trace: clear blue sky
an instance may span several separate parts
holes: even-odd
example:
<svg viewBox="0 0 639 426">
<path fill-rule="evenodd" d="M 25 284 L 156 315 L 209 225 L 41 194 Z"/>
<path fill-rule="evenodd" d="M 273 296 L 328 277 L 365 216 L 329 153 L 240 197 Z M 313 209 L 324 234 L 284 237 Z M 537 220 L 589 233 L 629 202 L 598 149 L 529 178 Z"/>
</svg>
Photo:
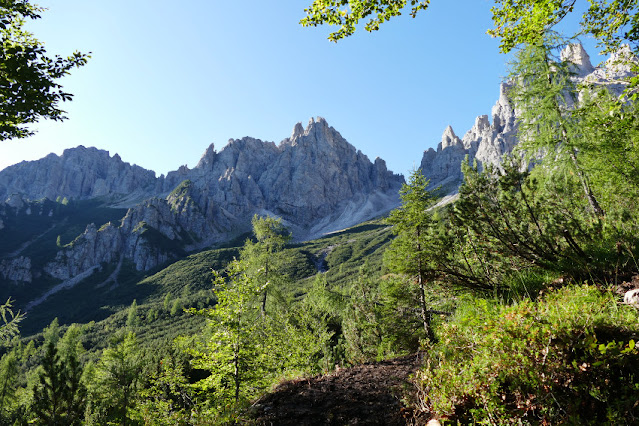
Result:
<svg viewBox="0 0 639 426">
<path fill-rule="evenodd" d="M 460 138 L 472 125 L 476 116 L 489 113 L 498 96 L 499 83 L 506 73 L 506 57 L 498 53 L 498 42 L 484 33 L 491 25 L 490 0 L 434 0 L 430 8 L 414 19 L 406 15 L 385 24 L 379 32 L 368 33 L 361 29 L 352 37 L 335 44 L 326 40 L 331 28 L 304 28 L 298 24 L 311 0 L 191 0 L 179 2 L 163 0 L 107 1 L 67 0 L 62 1 L 44 0 L 36 2 L 49 9 L 42 19 L 28 26 L 52 53 L 68 54 L 75 50 L 93 53 L 89 63 L 61 81 L 66 89 L 75 95 L 73 102 L 62 104 L 70 119 L 61 123 L 43 122 L 35 126 L 39 134 L 28 139 L 0 143 L 0 169 L 23 160 L 32 160 L 79 145 L 94 146 L 120 155 L 123 160 L 164 174 L 185 164 L 193 168 L 210 142 L 219 150 L 232 138 L 248 136 L 278 143 L 289 135 L 296 122 L 307 123 L 310 117 L 320 116 L 371 159 L 382 157 L 392 171 L 405 174 L 419 164 L 424 150 L 437 145 L 446 126 L 451 124 Z"/>
</svg>

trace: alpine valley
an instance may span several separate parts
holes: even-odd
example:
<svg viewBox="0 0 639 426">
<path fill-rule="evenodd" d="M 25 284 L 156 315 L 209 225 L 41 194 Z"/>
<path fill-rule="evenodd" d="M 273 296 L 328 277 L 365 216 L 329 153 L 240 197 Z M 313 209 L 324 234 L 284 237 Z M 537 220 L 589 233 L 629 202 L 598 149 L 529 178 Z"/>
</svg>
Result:
<svg viewBox="0 0 639 426">
<path fill-rule="evenodd" d="M 378 158 L 373 162 L 348 142 L 322 118 L 311 119 L 305 129 L 300 122 L 294 126 L 291 136 L 277 144 L 248 137 L 232 140 L 218 152 L 213 145 L 208 147 L 195 168 L 182 167 L 158 178 L 154 172 L 123 161 L 119 155 L 95 148 L 79 147 L 67 150 L 60 156 L 52 154 L 38 161 L 24 162 L 0 170 L 0 297 L 15 299 L 15 306 L 28 313 L 24 326 L 27 331 L 40 329 L 56 315 L 70 322 L 102 319 L 117 310 L 121 303 L 129 304 L 136 296 L 137 290 L 123 290 L 125 282 L 137 282 L 147 276 L 209 250 L 241 245 L 249 233 L 253 215 L 279 217 L 299 244 L 320 238 L 384 215 L 399 205 L 398 192 L 405 178 L 388 170 L 384 161 Z M 516 114 L 508 99 L 508 83 L 502 83 L 490 120 L 487 115 L 478 116 L 474 126 L 460 139 L 451 127 L 446 128 L 437 149 L 425 150 L 420 167 L 433 188 L 440 187 L 442 196 L 453 197 L 463 179 L 460 164 L 465 159 L 498 166 L 504 153 L 511 152 L 517 142 Z M 616 83 L 631 72 L 627 67 L 616 66 L 619 53 L 601 67 L 594 67 L 581 45 L 573 45 L 562 54 L 575 65 L 576 80 L 601 83 L 617 92 L 623 88 Z M 305 254 L 316 273 L 319 259 L 328 254 L 326 247 Z M 64 297 L 77 300 L 77 294 L 83 294 L 81 303 L 73 309 L 59 302 Z M 211 280 L 207 274 L 197 288 L 207 288 Z M 43 305 L 48 306 L 41 317 L 38 312 Z"/>
</svg>

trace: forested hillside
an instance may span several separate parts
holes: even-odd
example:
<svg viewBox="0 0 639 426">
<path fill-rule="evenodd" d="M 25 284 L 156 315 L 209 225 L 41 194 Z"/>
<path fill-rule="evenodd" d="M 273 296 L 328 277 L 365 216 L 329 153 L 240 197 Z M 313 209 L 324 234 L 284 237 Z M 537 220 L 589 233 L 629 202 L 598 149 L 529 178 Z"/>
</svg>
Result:
<svg viewBox="0 0 639 426">
<path fill-rule="evenodd" d="M 496 26 L 492 33 L 501 38 L 503 51 L 515 50 L 506 94 L 517 114 L 517 146 L 496 165 L 481 165 L 467 157 L 460 165 L 464 177 L 455 201 L 445 204 L 422 171 L 415 169 L 399 192 L 401 204 L 387 215 L 301 243 L 276 215 L 253 215 L 250 232 L 179 259 L 163 258 L 150 268 L 139 268 L 128 258 L 95 267 L 76 283 L 32 304 L 26 317 L 8 302 L 0 308 L 0 424 L 188 425 L 229 424 L 285 424 L 293 417 L 309 424 L 396 423 L 419 424 L 433 418 L 445 424 L 635 424 L 639 415 L 639 347 L 639 304 L 622 298 L 625 291 L 639 286 L 639 184 L 638 39 L 637 2 L 590 1 L 580 28 L 615 53 L 618 80 L 581 80 L 573 56 L 561 53 L 576 47 L 551 28 L 573 11 L 573 2 L 497 1 L 493 13 Z M 42 211 L 28 235 L 16 234 L 21 252 L 50 259 L 57 248 L 79 243 L 70 239 L 79 214 L 109 220 L 117 212 L 86 201 L 28 202 L 29 212 Z M 308 10 L 307 26 L 328 22 L 342 26 L 333 39 L 351 35 L 358 20 L 377 12 L 372 29 L 398 13 L 408 2 L 352 1 L 350 12 L 340 11 L 343 1 L 316 1 Z M 324 398 L 327 392 L 376 408 L 355 413 L 345 404 L 327 404 Z M 167 201 L 183 200 L 171 208 L 189 205 L 191 184 L 185 181 Z M 142 223 L 134 231 L 169 243 Z M 371 401 L 354 393 L 365 387 L 380 398 Z M 427 7 L 429 2 L 412 2 L 414 14 Z M 401 386 L 403 378 L 416 368 L 410 386 Z M 300 404 L 324 406 L 311 415 Z M 360 380 L 365 374 L 386 374 L 378 380 Z M 25 219 L 17 215 L 5 214 L 7 224 Z M 344 390 L 348 382 L 365 383 L 358 389 Z M 44 237 L 59 234 L 56 248 Z M 41 291 L 57 286 L 59 282 L 43 282 Z M 392 179 L 381 163 L 376 163 L 383 176 Z M 297 140 L 308 142 L 296 127 Z M 344 151 L 354 151 L 339 139 Z"/>
</svg>

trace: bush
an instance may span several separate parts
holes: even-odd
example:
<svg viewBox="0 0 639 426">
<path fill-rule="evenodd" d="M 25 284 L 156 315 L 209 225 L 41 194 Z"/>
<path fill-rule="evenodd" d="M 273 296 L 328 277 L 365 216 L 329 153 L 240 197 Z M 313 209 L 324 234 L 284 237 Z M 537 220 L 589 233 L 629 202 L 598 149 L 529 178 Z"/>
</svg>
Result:
<svg viewBox="0 0 639 426">
<path fill-rule="evenodd" d="M 616 295 L 588 286 L 574 286 L 551 292 L 537 302 L 525 300 L 513 306 L 501 306 L 482 300 L 459 309 L 455 319 L 441 327 L 440 342 L 434 347 L 433 355 L 417 377 L 426 409 L 437 415 L 463 424 L 487 422 L 493 424 L 629 424 L 636 420 L 636 402 L 639 398 L 639 380 L 636 374 L 639 353 L 635 344 L 639 335 L 639 324 L 635 308 L 618 304 Z"/>
</svg>

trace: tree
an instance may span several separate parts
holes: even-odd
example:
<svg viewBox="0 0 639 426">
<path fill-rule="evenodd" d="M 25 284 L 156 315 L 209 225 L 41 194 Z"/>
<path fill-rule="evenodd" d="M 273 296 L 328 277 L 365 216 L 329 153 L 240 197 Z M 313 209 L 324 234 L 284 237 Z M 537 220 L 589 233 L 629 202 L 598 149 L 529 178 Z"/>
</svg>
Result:
<svg viewBox="0 0 639 426">
<path fill-rule="evenodd" d="M 6 343 L 14 337 L 19 334 L 18 323 L 25 317 L 19 310 L 16 314 L 12 310 L 12 300 L 9 298 L 6 303 L 0 306 L 0 315 L 3 323 L 0 327 L 0 343 Z"/>
<path fill-rule="evenodd" d="M 574 11 L 578 0 L 495 0 L 495 6 L 491 8 L 495 28 L 488 30 L 488 34 L 501 39 L 500 49 L 505 53 L 524 43 L 533 43 L 543 39 L 546 33 Z M 336 42 L 341 39 L 352 35 L 360 21 L 372 16 L 364 26 L 367 31 L 377 31 L 381 24 L 399 15 L 409 4 L 408 0 L 314 0 L 310 6 L 305 9 L 306 15 L 300 22 L 303 26 L 317 26 L 325 24 L 340 28 L 329 35 L 329 40 Z M 636 48 L 639 41 L 639 0 L 587 0 L 589 5 L 583 15 L 580 23 L 581 33 L 594 36 L 607 51 L 616 51 L 622 43 L 632 43 Z M 414 18 L 419 12 L 428 9 L 430 0 L 410 0 L 410 15 Z"/>
<path fill-rule="evenodd" d="M 408 0 L 314 0 L 313 4 L 304 11 L 308 14 L 300 23 L 304 26 L 316 26 L 324 24 L 341 26 L 339 30 L 330 34 L 328 39 L 335 42 L 353 34 L 359 21 L 373 15 L 365 25 L 367 31 L 377 31 L 381 24 L 396 16 L 401 15 L 401 11 L 407 6 Z M 411 16 L 415 17 L 418 12 L 427 9 L 431 0 L 410 0 L 411 10 Z"/>
<path fill-rule="evenodd" d="M 604 212 L 593 192 L 585 172 L 578 160 L 579 145 L 589 136 L 584 134 L 580 121 L 574 112 L 579 104 L 577 89 L 571 79 L 570 64 L 552 56 L 552 52 L 563 45 L 556 37 L 547 34 L 546 38 L 533 44 L 527 44 L 517 54 L 511 73 L 514 84 L 509 93 L 519 112 L 519 136 L 520 142 L 518 149 L 526 152 L 529 161 L 542 154 L 556 165 L 561 164 L 563 158 L 568 160 L 577 176 L 593 213 L 598 216 L 603 216 Z"/>
<path fill-rule="evenodd" d="M 80 381 L 82 371 L 76 356 L 70 354 L 63 360 L 61 360 L 54 342 L 48 341 L 46 348 L 45 356 L 42 362 L 43 369 L 39 377 L 40 384 L 34 389 L 34 399 L 33 410 L 37 417 L 38 424 L 49 425 L 80 425 L 83 417 L 86 400 L 86 390 Z"/>
<path fill-rule="evenodd" d="M 491 9 L 493 13 L 494 29 L 487 31 L 491 35 L 501 38 L 501 51 L 508 52 L 518 45 L 528 43 L 538 43 L 543 41 L 548 31 L 557 25 L 574 10 L 578 0 L 495 0 L 496 6 Z M 581 33 L 594 36 L 608 52 L 617 50 L 622 43 L 631 43 L 636 45 L 639 40 L 639 11 L 638 0 L 588 0 L 589 6 L 582 16 L 580 24 Z"/>
<path fill-rule="evenodd" d="M 131 305 L 128 310 L 126 325 L 129 329 L 135 328 L 135 327 L 139 326 L 140 322 L 138 315 L 137 303 L 135 299 L 134 299 Z"/>
<path fill-rule="evenodd" d="M 72 95 L 64 91 L 58 80 L 69 73 L 72 68 L 82 66 L 86 63 L 89 56 L 76 51 L 70 56 L 66 58 L 57 55 L 53 57 L 47 56 L 43 44 L 30 33 L 24 30 L 23 26 L 28 19 L 39 19 L 43 9 L 27 0 L 1 0 L 0 5 L 0 33 L 2 40 L 0 51 L 0 140 L 28 137 L 34 133 L 26 126 L 43 118 L 58 121 L 66 119 L 65 112 L 59 108 L 59 103 L 71 100 Z"/>
<path fill-rule="evenodd" d="M 142 366 L 136 336 L 132 331 L 121 337 L 115 337 L 110 346 L 105 350 L 96 366 L 91 390 L 93 395 L 106 410 L 106 416 L 110 419 L 125 425 L 129 423 L 129 411 L 134 405 L 140 370 Z"/>
<path fill-rule="evenodd" d="M 426 305 L 425 285 L 434 277 L 434 271 L 430 266 L 430 262 L 433 252 L 429 244 L 432 227 L 431 213 L 427 210 L 434 204 L 435 197 L 434 192 L 427 189 L 429 181 L 425 178 L 420 169 L 412 171 L 407 184 L 403 185 L 400 191 L 401 206 L 391 212 L 387 222 L 393 225 L 393 232 L 397 235 L 385 255 L 385 263 L 391 271 L 404 274 L 411 278 L 419 286 L 420 310 L 423 327 L 427 337 L 433 342 L 434 336 L 431 324 L 431 315 Z"/>
<path fill-rule="evenodd" d="M 287 229 L 282 225 L 280 219 L 269 217 L 260 217 L 256 214 L 252 220 L 253 231 L 256 241 L 247 240 L 240 254 L 241 259 L 246 268 L 247 273 L 260 289 L 261 297 L 261 303 L 260 308 L 263 316 L 266 312 L 267 297 L 269 289 L 275 282 L 283 278 L 280 270 L 285 262 L 282 252 L 283 249 L 290 240 L 291 236 Z"/>
<path fill-rule="evenodd" d="M 18 368 L 18 362 L 14 351 L 4 354 L 0 360 L 0 420 L 4 419 L 5 412 L 8 411 L 7 406 L 12 402 L 15 397 L 14 393 L 17 386 Z"/>
<path fill-rule="evenodd" d="M 202 350 L 193 350 L 195 367 L 211 371 L 211 375 L 199 383 L 200 387 L 213 394 L 218 403 L 231 400 L 237 403 L 254 395 L 254 388 L 262 388 L 257 382 L 265 377 L 261 358 L 265 355 L 259 348 L 262 343 L 256 336 L 259 314 L 257 299 L 261 289 L 247 274 L 241 261 L 235 260 L 226 268 L 226 279 L 214 271 L 214 287 L 217 298 L 216 307 L 197 311 L 191 308 L 190 312 L 206 316 L 209 320 L 211 334 Z"/>
</svg>

